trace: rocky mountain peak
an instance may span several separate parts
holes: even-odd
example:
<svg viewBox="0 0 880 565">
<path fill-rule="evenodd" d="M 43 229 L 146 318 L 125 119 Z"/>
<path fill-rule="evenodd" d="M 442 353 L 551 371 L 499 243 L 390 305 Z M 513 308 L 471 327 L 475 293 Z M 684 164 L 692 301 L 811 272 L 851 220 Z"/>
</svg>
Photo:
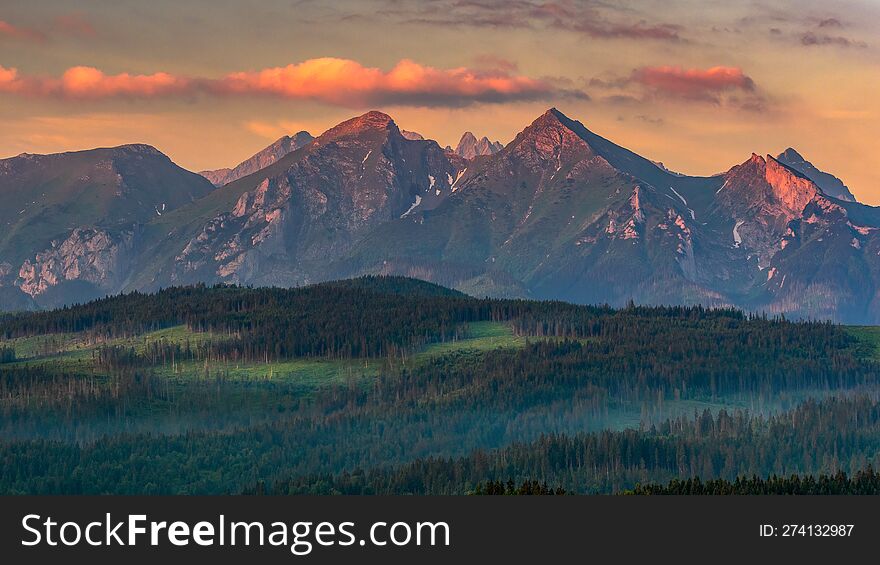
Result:
<svg viewBox="0 0 880 565">
<path fill-rule="evenodd" d="M 454 152 L 465 159 L 472 159 L 475 157 L 495 154 L 504 147 L 499 141 L 492 142 L 485 136 L 479 139 L 471 132 L 467 131 L 462 136 Z"/>
<path fill-rule="evenodd" d="M 566 116 L 553 106 L 531 123 L 531 126 L 547 127 L 551 127 L 559 125 L 564 125 L 572 121 Z"/>
<path fill-rule="evenodd" d="M 463 154 L 468 151 L 472 151 L 478 142 L 476 137 L 471 131 L 466 131 L 461 137 L 459 142 L 455 150 L 456 153 L 467 158 L 472 158 L 473 154 L 468 157 Z"/>
<path fill-rule="evenodd" d="M 288 135 L 283 136 L 256 154 L 251 157 L 248 161 L 265 161 L 264 167 L 270 164 L 281 157 L 313 141 L 314 137 L 308 132 L 304 131 L 300 131 L 292 136 Z"/>
<path fill-rule="evenodd" d="M 291 136 L 286 136 L 289 138 L 299 142 L 309 141 L 315 138 L 307 131 L 302 130 Z"/>
<path fill-rule="evenodd" d="M 574 151 L 589 155 L 580 155 L 581 159 L 594 153 L 583 137 L 574 131 L 574 123 L 555 108 L 551 108 L 521 132 L 512 143 L 513 152 L 528 161 L 531 155 L 544 161 L 553 160 L 560 166 L 563 158 Z"/>
<path fill-rule="evenodd" d="M 578 156 L 582 159 L 592 159 L 600 156 L 606 163 L 618 171 L 659 187 L 671 184 L 679 184 L 678 178 L 683 177 L 660 167 L 655 163 L 592 132 L 579 121 L 571 119 L 556 108 L 550 108 L 519 135 L 511 145 L 515 145 L 530 136 L 541 135 L 550 139 L 557 137 L 563 149 L 562 154 L 579 147 Z"/>
<path fill-rule="evenodd" d="M 359 134 L 372 131 L 381 131 L 385 130 L 393 132 L 400 135 L 400 131 L 392 118 L 387 114 L 374 110 L 343 122 L 327 131 L 318 138 L 321 140 L 326 140 Z"/>
<path fill-rule="evenodd" d="M 386 127 L 394 121 L 389 115 L 377 110 L 372 110 L 360 116 L 353 119 L 364 124 L 368 124 L 377 127 Z"/>
<path fill-rule="evenodd" d="M 781 242 L 789 231 L 789 223 L 802 218 L 808 206 L 821 201 L 827 201 L 814 183 L 780 162 L 770 155 L 762 156 L 753 153 L 747 161 L 734 167 L 724 175 L 724 183 L 717 191 L 714 204 L 715 210 L 724 220 L 725 230 L 730 229 L 734 247 L 747 249 L 756 257 L 760 268 L 768 268 L 773 257 L 781 248 Z"/>
<path fill-rule="evenodd" d="M 281 152 L 285 154 L 306 145 L 315 139 L 309 132 L 303 130 L 291 135 L 284 135 L 254 157 L 256 157 L 262 154 L 274 152 L 275 153 Z"/>
<path fill-rule="evenodd" d="M 803 161 L 805 160 L 801 154 L 791 146 L 778 155 L 777 160 L 796 161 Z"/>
<path fill-rule="evenodd" d="M 800 214 L 809 202 L 821 192 L 813 182 L 793 169 L 781 163 L 771 155 L 763 156 L 753 153 L 744 164 L 733 167 L 725 176 L 725 183 L 719 191 L 724 199 L 742 201 L 739 205 L 747 207 L 760 206 L 782 207 L 788 214 Z M 727 190 L 730 186 L 734 190 Z"/>
<path fill-rule="evenodd" d="M 532 135 L 539 134 L 546 132 L 556 132 L 563 133 L 567 132 L 578 137 L 574 130 L 574 124 L 576 123 L 569 119 L 560 112 L 554 108 L 546 112 L 533 121 L 530 125 L 523 130 L 520 134 Z"/>
<path fill-rule="evenodd" d="M 122 145 L 112 148 L 113 150 L 130 154 L 136 154 L 156 156 L 166 157 L 166 155 L 153 146 L 148 144 L 137 143 L 133 144 L 128 144 Z"/>
</svg>

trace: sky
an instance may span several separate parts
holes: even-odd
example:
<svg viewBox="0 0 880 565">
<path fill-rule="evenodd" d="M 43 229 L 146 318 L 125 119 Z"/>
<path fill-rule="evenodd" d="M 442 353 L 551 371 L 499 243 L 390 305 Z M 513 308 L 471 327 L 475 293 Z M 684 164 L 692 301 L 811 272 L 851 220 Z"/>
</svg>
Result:
<svg viewBox="0 0 880 565">
<path fill-rule="evenodd" d="M 399 126 L 453 147 L 466 129 L 505 143 L 551 106 L 607 138 L 682 173 L 710 176 L 744 161 L 753 153 L 776 155 L 791 145 L 817 166 L 842 178 L 861 202 L 880 205 L 880 171 L 876 139 L 880 121 L 880 0 L 785 0 L 769 2 L 699 0 L 559 1 L 522 0 L 352 1 L 113 0 L 0 2 L 0 157 L 136 143 L 153 144 L 182 166 L 194 171 L 233 166 L 281 136 L 305 129 L 315 135 L 350 117 L 375 108 L 391 115 Z"/>
</svg>

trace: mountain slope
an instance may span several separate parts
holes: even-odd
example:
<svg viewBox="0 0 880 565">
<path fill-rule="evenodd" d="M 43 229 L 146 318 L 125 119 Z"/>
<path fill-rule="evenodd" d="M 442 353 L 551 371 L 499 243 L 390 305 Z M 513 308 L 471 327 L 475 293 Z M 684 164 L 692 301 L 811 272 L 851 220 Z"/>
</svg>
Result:
<svg viewBox="0 0 880 565">
<path fill-rule="evenodd" d="M 720 217 L 722 222 L 733 222 L 734 226 L 730 231 L 732 244 L 744 246 L 758 253 L 758 264 L 765 267 L 778 248 L 779 242 L 788 229 L 788 223 L 799 217 L 808 204 L 821 195 L 820 189 L 810 180 L 782 164 L 769 155 L 765 158 L 754 154 L 743 164 L 734 167 L 723 176 L 724 182 L 716 194 L 710 217 Z"/>
<path fill-rule="evenodd" d="M 143 260 L 154 267 L 133 281 L 133 288 L 207 280 L 216 280 L 255 284 L 295 285 L 325 278 L 320 271 L 327 261 L 343 253 L 364 234 L 384 222 L 410 214 L 415 209 L 431 209 L 447 196 L 456 170 L 442 149 L 433 141 L 406 139 L 390 117 L 379 112 L 370 112 L 332 128 L 311 143 L 266 168 L 216 190 L 190 209 L 153 223 L 151 236 L 157 240 Z"/>
<path fill-rule="evenodd" d="M 49 155 L 21 155 L 0 161 L 0 191 L 4 204 L 0 209 L 0 224 L 4 228 L 0 238 L 0 286 L 17 287 L 40 302 L 48 290 L 60 286 L 76 287 L 74 294 L 78 297 L 100 292 L 97 287 L 109 290 L 125 276 L 127 256 L 139 226 L 189 203 L 209 193 L 213 187 L 203 178 L 180 168 L 155 148 L 145 145 L 126 145 L 118 147 Z M 51 300 L 45 304 L 64 302 L 67 294 L 60 292 L 57 300 Z"/>
<path fill-rule="evenodd" d="M 817 184 L 798 171 L 769 156 L 763 157 L 753 155 L 749 160 L 726 173 L 710 217 L 728 229 L 734 245 L 748 251 L 761 274 L 753 291 L 754 306 L 791 316 L 855 321 L 880 320 L 880 305 L 877 300 L 880 283 L 878 254 L 880 242 L 877 237 L 880 219 L 872 208 L 853 202 L 844 202 L 826 195 Z"/>
<path fill-rule="evenodd" d="M 233 168 L 226 168 L 198 172 L 216 186 L 221 186 L 258 171 L 274 163 L 293 151 L 313 141 L 313 136 L 305 131 L 301 131 L 291 136 L 283 136 L 270 145 Z"/>
</svg>

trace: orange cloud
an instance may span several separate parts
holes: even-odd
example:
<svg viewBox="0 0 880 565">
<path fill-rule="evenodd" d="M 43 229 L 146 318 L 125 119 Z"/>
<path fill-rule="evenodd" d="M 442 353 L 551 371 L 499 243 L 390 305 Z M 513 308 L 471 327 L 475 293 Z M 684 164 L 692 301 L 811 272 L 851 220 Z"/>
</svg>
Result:
<svg viewBox="0 0 880 565">
<path fill-rule="evenodd" d="M 755 82 L 739 68 L 718 66 L 707 69 L 686 69 L 674 66 L 660 66 L 658 67 L 645 67 L 634 71 L 632 77 L 633 81 L 659 92 L 694 99 L 714 98 L 717 93 L 734 90 L 740 90 L 752 93 L 755 89 Z"/>
<path fill-rule="evenodd" d="M 355 108 L 379 105 L 437 106 L 458 107 L 480 102 L 484 103 L 541 100 L 563 96 L 585 98 L 584 92 L 566 89 L 548 79 L 538 79 L 512 74 L 510 68 L 482 70 L 466 68 L 439 69 L 403 59 L 389 71 L 363 65 L 353 60 L 333 58 L 320 58 L 305 61 L 301 63 L 249 72 L 235 72 L 220 78 L 195 78 L 178 76 L 163 72 L 146 75 L 117 74 L 109 75 L 93 67 L 79 66 L 68 69 L 59 78 L 21 77 L 15 69 L 5 69 L 5 82 L 0 85 L 0 91 L 78 99 L 99 99 L 115 97 L 156 97 L 182 94 L 235 95 L 265 95 L 283 98 L 313 100 L 339 106 Z"/>
<path fill-rule="evenodd" d="M 0 66 L 0 92 L 15 93 L 30 96 L 55 96 L 67 98 L 149 97 L 185 91 L 190 83 L 187 79 L 176 77 L 167 73 L 157 73 L 149 75 L 131 75 L 127 73 L 108 75 L 97 69 L 90 67 L 73 67 L 64 72 L 59 79 L 21 76 L 17 69 Z"/>
<path fill-rule="evenodd" d="M 19 77 L 17 68 L 7 68 L 0 65 L 0 92 L 18 92 L 23 86 L 22 80 Z"/>
<path fill-rule="evenodd" d="M 57 87 L 63 95 L 74 98 L 101 98 L 121 96 L 138 97 L 150 97 L 179 92 L 186 90 L 190 83 L 188 79 L 176 77 L 170 74 L 162 72 L 146 75 L 132 75 L 125 73 L 114 75 L 107 75 L 98 69 L 91 67 L 78 66 L 71 68 L 64 72 Z"/>
<path fill-rule="evenodd" d="M 364 66 L 353 60 L 334 58 L 318 58 L 282 67 L 269 68 L 260 71 L 233 73 L 211 85 L 214 90 L 225 93 L 273 95 L 286 98 L 310 99 L 347 107 L 361 107 L 382 104 L 397 104 L 427 106 L 460 106 L 475 102 L 493 102 L 540 99 L 555 95 L 578 95 L 573 92 L 564 92 L 548 81 L 510 74 L 510 69 L 476 70 L 467 68 L 439 69 L 423 65 L 407 59 L 402 60 L 389 71 Z"/>
</svg>

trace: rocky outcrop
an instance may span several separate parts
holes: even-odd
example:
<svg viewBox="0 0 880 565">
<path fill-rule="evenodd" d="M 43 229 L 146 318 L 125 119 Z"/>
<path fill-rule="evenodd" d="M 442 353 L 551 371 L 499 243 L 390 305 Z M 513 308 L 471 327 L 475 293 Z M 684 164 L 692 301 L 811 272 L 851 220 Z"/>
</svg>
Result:
<svg viewBox="0 0 880 565">
<path fill-rule="evenodd" d="M 24 293 L 34 298 L 67 281 L 77 281 L 90 283 L 97 287 L 112 292 L 119 287 L 126 275 L 133 237 L 131 232 L 114 236 L 105 230 L 93 228 L 77 228 L 62 242 L 54 242 L 50 248 L 38 253 L 31 259 L 26 260 L 19 269 L 16 284 Z"/>
<path fill-rule="evenodd" d="M 265 179 L 253 190 L 242 193 L 232 211 L 219 214 L 203 226 L 199 234 L 188 242 L 179 255 L 174 258 L 176 269 L 171 282 L 187 280 L 193 275 L 209 280 L 215 278 L 234 283 L 250 282 L 259 273 L 265 259 L 277 253 L 284 253 L 282 232 L 291 194 L 291 188 L 286 176 L 276 180 Z"/>
</svg>

